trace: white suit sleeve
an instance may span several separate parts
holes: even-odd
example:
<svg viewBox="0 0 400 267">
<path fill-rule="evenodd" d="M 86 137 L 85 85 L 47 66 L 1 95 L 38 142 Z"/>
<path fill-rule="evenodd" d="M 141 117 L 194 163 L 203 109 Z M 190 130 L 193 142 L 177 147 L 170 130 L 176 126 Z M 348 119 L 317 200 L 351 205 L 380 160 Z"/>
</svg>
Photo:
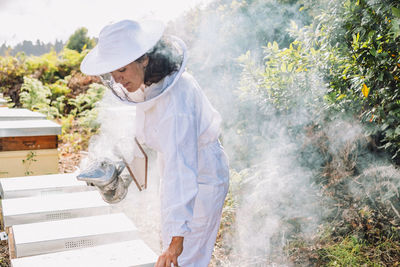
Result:
<svg viewBox="0 0 400 267">
<path fill-rule="evenodd" d="M 163 223 L 169 237 L 178 236 L 182 236 L 191 231 L 187 224 L 192 220 L 193 214 L 194 203 L 198 190 L 197 180 L 198 172 L 198 129 L 194 114 L 175 114 L 162 121 L 159 128 L 162 132 L 161 143 L 164 166 L 162 176 L 161 191 Z"/>
</svg>

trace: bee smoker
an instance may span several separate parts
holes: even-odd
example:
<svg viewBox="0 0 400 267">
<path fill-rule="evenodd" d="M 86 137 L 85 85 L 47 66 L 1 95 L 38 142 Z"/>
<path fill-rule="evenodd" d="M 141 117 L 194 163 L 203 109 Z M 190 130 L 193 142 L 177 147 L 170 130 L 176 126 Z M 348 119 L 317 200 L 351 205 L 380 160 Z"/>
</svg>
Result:
<svg viewBox="0 0 400 267">
<path fill-rule="evenodd" d="M 124 162 L 120 161 L 116 162 L 106 158 L 99 161 L 97 161 L 88 166 L 88 168 L 81 172 L 77 177 L 78 181 L 83 181 L 93 185 L 97 187 L 104 201 L 111 204 L 120 202 L 123 198 L 124 199 L 128 191 L 128 188 L 132 180 L 133 179 L 124 179 L 120 176 L 122 172 L 126 166 Z"/>
</svg>

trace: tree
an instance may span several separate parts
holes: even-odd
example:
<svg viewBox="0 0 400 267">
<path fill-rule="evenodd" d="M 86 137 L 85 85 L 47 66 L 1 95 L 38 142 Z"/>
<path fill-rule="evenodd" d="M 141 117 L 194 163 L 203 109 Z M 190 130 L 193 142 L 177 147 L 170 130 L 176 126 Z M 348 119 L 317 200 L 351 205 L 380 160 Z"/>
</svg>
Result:
<svg viewBox="0 0 400 267">
<path fill-rule="evenodd" d="M 75 50 L 79 52 L 82 52 L 83 48 L 85 47 L 89 49 L 94 47 L 95 43 L 94 39 L 87 36 L 87 34 L 88 30 L 84 27 L 80 27 L 82 28 L 77 29 L 70 37 L 67 43 L 66 47 L 70 49 Z"/>
</svg>

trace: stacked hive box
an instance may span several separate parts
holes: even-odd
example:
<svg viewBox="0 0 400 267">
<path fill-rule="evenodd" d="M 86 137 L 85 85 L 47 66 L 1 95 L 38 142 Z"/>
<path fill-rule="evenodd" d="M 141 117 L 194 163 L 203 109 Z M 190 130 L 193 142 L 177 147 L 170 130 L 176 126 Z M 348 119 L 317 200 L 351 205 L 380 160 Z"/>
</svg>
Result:
<svg viewBox="0 0 400 267">
<path fill-rule="evenodd" d="M 34 177 L 21 177 L 0 179 L 2 202 L 2 215 L 9 232 L 9 241 L 13 267 L 36 266 L 133 266 L 139 267 L 154 266 L 157 256 L 144 242 L 139 239 L 136 227 L 124 213 L 113 213 L 111 207 L 102 201 L 98 192 L 76 180 L 76 174 L 45 175 Z M 65 213 L 69 216 L 52 216 Z"/>
<path fill-rule="evenodd" d="M 139 239 L 138 232 L 131 220 L 124 213 L 115 213 L 112 207 L 103 201 L 97 191 L 83 183 L 76 180 L 76 173 L 7 178 L 14 176 L 22 176 L 28 174 L 56 173 L 58 164 L 57 155 L 57 135 L 61 132 L 60 126 L 45 119 L 42 115 L 23 110 L 0 108 L 0 171 L 4 171 L 0 177 L 7 177 L 0 180 L 0 194 L 2 198 L 2 225 L 7 227 L 9 234 L 9 244 L 12 267 L 39 266 L 45 267 L 50 266 L 135 266 L 139 267 L 154 266 L 157 256 L 144 242 Z M 49 157 L 45 157 L 45 152 L 55 152 Z M 132 114 L 131 110 L 127 113 Z"/>
<path fill-rule="evenodd" d="M 61 134 L 61 126 L 45 119 L 44 115 L 24 109 L 16 109 L 0 108 L 0 177 L 9 177 L 58 173 L 57 135 Z"/>
</svg>

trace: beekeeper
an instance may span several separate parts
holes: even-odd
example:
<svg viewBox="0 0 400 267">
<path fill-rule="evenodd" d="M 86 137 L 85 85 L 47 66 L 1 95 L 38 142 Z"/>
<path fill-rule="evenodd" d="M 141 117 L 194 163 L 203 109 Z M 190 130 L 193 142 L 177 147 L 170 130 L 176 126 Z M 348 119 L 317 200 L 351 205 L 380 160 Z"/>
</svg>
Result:
<svg viewBox="0 0 400 267">
<path fill-rule="evenodd" d="M 120 101 L 136 106 L 136 138 L 142 143 L 158 152 L 159 171 L 161 175 L 160 190 L 163 252 L 157 260 L 156 267 L 184 266 L 205 267 L 209 264 L 219 226 L 223 204 L 228 190 L 229 176 L 228 161 L 219 140 L 221 118 L 218 112 L 214 109 L 196 81 L 185 69 L 187 59 L 185 43 L 177 37 L 164 35 L 164 24 L 158 21 L 138 21 L 124 20 L 104 27 L 100 33 L 97 45 L 87 55 L 82 62 L 81 71 L 88 75 L 98 75 Z"/>
</svg>

